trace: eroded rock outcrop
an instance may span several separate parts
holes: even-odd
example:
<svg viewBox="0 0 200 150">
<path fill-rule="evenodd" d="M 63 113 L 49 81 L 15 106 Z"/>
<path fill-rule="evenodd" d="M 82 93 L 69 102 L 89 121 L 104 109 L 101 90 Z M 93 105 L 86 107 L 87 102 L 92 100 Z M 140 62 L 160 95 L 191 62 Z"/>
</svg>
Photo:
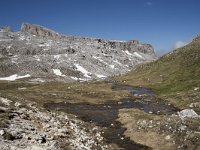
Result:
<svg viewBox="0 0 200 150">
<path fill-rule="evenodd" d="M 21 26 L 21 31 L 23 32 L 27 32 L 34 35 L 43 37 L 54 38 L 59 38 L 62 36 L 58 33 L 54 32 L 54 31 L 41 26 L 27 23 L 23 23 Z"/>
</svg>

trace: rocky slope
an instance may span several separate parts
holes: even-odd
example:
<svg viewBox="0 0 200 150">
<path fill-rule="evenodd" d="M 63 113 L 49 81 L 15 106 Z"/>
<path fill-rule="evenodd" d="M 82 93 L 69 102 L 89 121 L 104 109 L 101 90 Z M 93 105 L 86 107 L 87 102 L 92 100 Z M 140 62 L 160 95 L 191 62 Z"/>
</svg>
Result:
<svg viewBox="0 0 200 150">
<path fill-rule="evenodd" d="M 104 142 L 102 137 L 101 132 L 97 126 L 90 124 L 84 122 L 65 113 L 61 112 L 50 112 L 38 106 L 35 102 L 25 101 L 22 103 L 16 102 L 0 97 L 0 150 L 20 150 L 24 149 L 29 150 L 59 150 L 64 149 L 69 150 L 95 149 L 110 149 L 111 147 Z"/>
<path fill-rule="evenodd" d="M 32 25 L 24 22 L 21 27 L 21 31 L 17 32 L 13 32 L 8 28 L 1 28 L 0 33 L 0 80 L 13 80 L 28 77 L 28 80 L 42 82 L 48 80 L 55 80 L 72 81 L 77 80 L 82 81 L 96 79 L 102 79 L 111 76 L 125 73 L 134 68 L 138 64 L 147 62 L 156 59 L 153 47 L 148 44 L 141 44 L 137 41 L 134 40 L 130 41 L 115 41 L 99 39 L 85 38 L 70 36 L 65 36 L 46 28 L 38 25 Z"/>
</svg>

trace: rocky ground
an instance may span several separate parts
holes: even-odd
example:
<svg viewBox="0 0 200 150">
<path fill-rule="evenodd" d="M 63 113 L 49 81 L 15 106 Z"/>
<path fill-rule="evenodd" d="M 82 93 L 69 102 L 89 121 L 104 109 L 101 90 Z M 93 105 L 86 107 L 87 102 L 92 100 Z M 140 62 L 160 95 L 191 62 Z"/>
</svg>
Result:
<svg viewBox="0 0 200 150">
<path fill-rule="evenodd" d="M 107 145 L 103 142 L 103 138 L 101 135 L 100 129 L 95 125 L 86 123 L 72 116 L 62 112 L 49 112 L 40 107 L 37 106 L 37 104 L 29 102 L 25 105 L 20 103 L 11 101 L 7 99 L 1 97 L 0 100 L 1 105 L 0 110 L 1 119 L 0 126 L 0 150 L 17 150 L 21 149 L 34 150 L 36 149 L 41 150 L 76 149 L 81 149 L 79 150 L 88 149 L 108 149 L 109 145 Z"/>
<path fill-rule="evenodd" d="M 144 144 L 151 147 L 155 150 L 175 150 L 179 149 L 184 150 L 198 150 L 200 147 L 199 143 L 200 135 L 200 128 L 199 123 L 200 119 L 199 116 L 190 109 L 181 111 L 180 113 L 171 115 L 157 115 L 149 113 L 149 114 L 145 113 L 142 111 L 135 109 L 122 109 L 119 113 L 119 120 L 127 129 L 125 135 L 129 137 L 134 141 L 138 143 Z"/>
</svg>

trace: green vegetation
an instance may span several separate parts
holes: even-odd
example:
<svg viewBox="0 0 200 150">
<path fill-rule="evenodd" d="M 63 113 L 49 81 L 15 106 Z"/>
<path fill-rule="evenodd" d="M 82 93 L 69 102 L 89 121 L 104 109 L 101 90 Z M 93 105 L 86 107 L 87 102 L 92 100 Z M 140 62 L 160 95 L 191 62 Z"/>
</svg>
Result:
<svg viewBox="0 0 200 150">
<path fill-rule="evenodd" d="M 144 86 L 148 87 L 152 89 L 159 95 L 165 97 L 176 105 L 182 108 L 192 102 L 199 102 L 200 96 L 200 89 L 197 88 L 200 87 L 200 40 L 195 40 L 186 46 L 178 49 L 162 57 L 156 61 L 138 66 L 136 69 L 124 76 L 118 77 L 116 79 L 124 82 L 120 82 L 120 84 L 130 85 L 135 86 Z M 190 101 L 187 100 L 190 99 Z"/>
<path fill-rule="evenodd" d="M 54 102 L 62 102 L 64 101 L 74 103 L 86 102 L 87 103 L 103 103 L 107 101 L 119 100 L 130 95 L 128 92 L 124 91 L 113 91 L 111 88 L 112 84 L 107 83 L 105 82 L 83 83 L 68 83 L 54 82 L 39 84 L 24 83 L 19 81 L 14 81 L 16 82 L 0 82 L 0 91 L 1 95 L 0 96 L 8 98 L 14 101 L 16 100 L 19 101 L 23 102 L 24 100 L 28 100 L 37 102 L 43 104 L 43 103 Z M 20 88 L 24 88 L 25 89 L 20 89 Z"/>
<path fill-rule="evenodd" d="M 199 102 L 200 96 L 200 89 L 194 90 L 196 88 L 200 87 L 200 40 L 195 40 L 187 46 L 176 50 L 162 57 L 156 61 L 138 66 L 136 69 L 125 75 L 117 77 L 110 82 L 102 81 L 103 82 L 80 83 L 68 83 L 54 82 L 39 84 L 24 83 L 23 80 L 19 81 L 9 82 L 0 81 L 0 92 L 2 96 L 9 98 L 13 100 L 17 99 L 20 100 L 30 100 L 42 103 L 47 102 L 54 102 L 65 101 L 75 103 L 81 102 L 98 103 L 102 103 L 106 101 L 113 100 L 118 100 L 131 95 L 125 91 L 112 91 L 111 87 L 115 84 L 135 86 L 143 86 L 148 87 L 155 91 L 159 96 L 161 96 L 175 104 L 178 107 L 183 108 L 187 106 L 192 103 Z M 19 90 L 20 87 L 27 87 L 23 90 Z M 196 108 L 196 111 L 200 111 L 200 109 Z M 113 82 L 117 80 L 117 83 Z"/>
</svg>

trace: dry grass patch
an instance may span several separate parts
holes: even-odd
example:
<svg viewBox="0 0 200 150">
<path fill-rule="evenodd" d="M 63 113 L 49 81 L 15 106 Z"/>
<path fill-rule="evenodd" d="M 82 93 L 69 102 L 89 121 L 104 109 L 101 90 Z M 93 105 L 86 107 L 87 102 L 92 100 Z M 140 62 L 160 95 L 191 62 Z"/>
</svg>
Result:
<svg viewBox="0 0 200 150">
<path fill-rule="evenodd" d="M 173 143 L 173 139 L 172 138 L 168 140 L 165 139 L 166 135 L 163 133 L 159 133 L 159 132 L 156 127 L 155 129 L 153 126 L 151 129 L 150 125 L 143 123 L 142 125 L 143 120 L 146 120 L 150 122 L 151 122 L 152 119 L 155 122 L 160 122 L 158 121 L 162 120 L 162 116 L 152 115 L 144 113 L 144 112 L 137 109 L 121 109 L 119 112 L 119 117 L 118 121 L 120 121 L 124 126 L 127 129 L 124 134 L 132 140 L 138 143 L 151 147 L 155 150 L 174 150 L 176 149 Z M 141 126 L 138 126 L 138 122 L 142 123 L 141 124 Z M 148 126 L 150 127 L 145 127 Z"/>
</svg>

